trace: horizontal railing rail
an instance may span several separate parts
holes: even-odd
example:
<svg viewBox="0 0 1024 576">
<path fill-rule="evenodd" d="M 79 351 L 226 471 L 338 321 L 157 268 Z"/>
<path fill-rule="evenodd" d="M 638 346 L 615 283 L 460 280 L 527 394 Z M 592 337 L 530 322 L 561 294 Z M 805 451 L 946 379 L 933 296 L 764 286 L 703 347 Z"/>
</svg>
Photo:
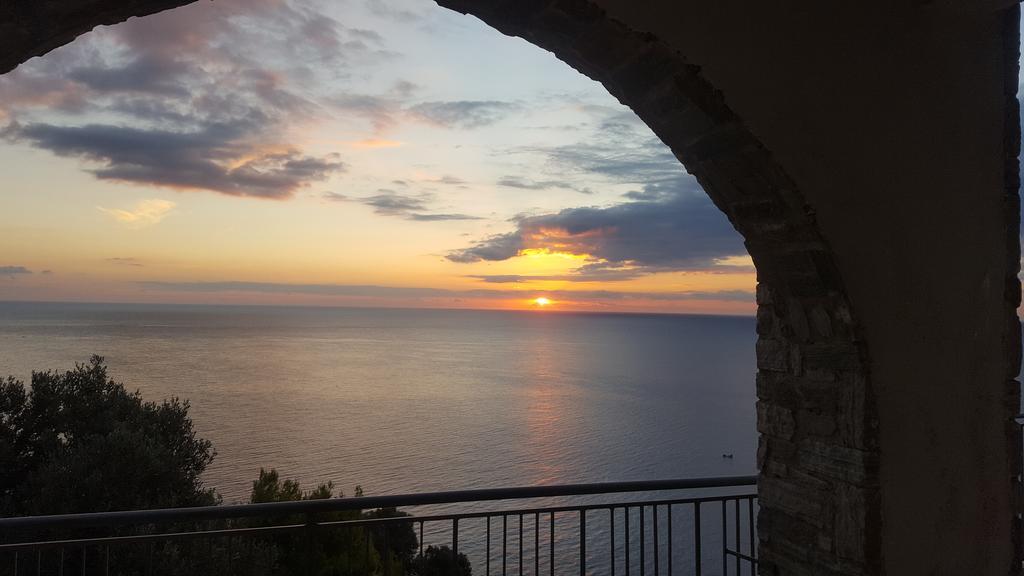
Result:
<svg viewBox="0 0 1024 576">
<path fill-rule="evenodd" d="M 464 552 L 474 560 L 474 573 L 512 573 L 523 574 L 530 558 L 534 567 L 524 573 L 615 573 L 692 574 L 754 575 L 757 563 L 755 526 L 757 493 L 746 489 L 756 485 L 756 476 L 746 476 L 469 490 L 430 493 L 172 509 L 73 514 L 0 519 L 0 575 L 83 573 L 88 574 L 286 574 L 313 573 L 311 566 L 290 567 L 280 558 L 295 554 L 312 564 L 317 550 L 359 543 L 362 552 L 347 551 L 342 566 L 336 558 L 330 569 L 339 574 L 420 574 L 424 568 L 410 568 L 411 563 L 423 561 L 426 540 L 448 547 L 454 559 Z M 359 511 L 473 503 L 620 494 L 643 493 L 642 500 L 541 505 L 513 509 L 428 512 L 421 515 L 371 517 Z M 415 558 L 399 558 L 388 538 L 396 539 L 401 529 L 409 530 Z M 649 493 L 697 490 L 702 492 L 651 499 Z M 253 526 L 251 522 L 284 517 L 284 523 Z M 725 488 L 730 492 L 708 494 L 705 490 Z M 340 533 L 349 540 L 325 541 Z M 347 511 L 348 518 L 329 517 Z M 567 560 L 563 551 L 568 548 L 573 560 Z M 237 542 L 247 541 L 247 553 Z M 720 557 L 708 553 L 720 547 Z M 526 544 L 532 534 L 532 547 Z"/>
<path fill-rule="evenodd" d="M 620 493 L 694 489 L 756 485 L 757 476 L 742 476 L 597 483 L 461 490 L 427 493 L 248 504 L 145 510 L 139 510 L 0 518 L 0 532 L 12 529 L 44 529 L 49 527 L 116 526 L 147 523 L 260 517 L 320 513 L 368 509 L 521 499 Z"/>
</svg>

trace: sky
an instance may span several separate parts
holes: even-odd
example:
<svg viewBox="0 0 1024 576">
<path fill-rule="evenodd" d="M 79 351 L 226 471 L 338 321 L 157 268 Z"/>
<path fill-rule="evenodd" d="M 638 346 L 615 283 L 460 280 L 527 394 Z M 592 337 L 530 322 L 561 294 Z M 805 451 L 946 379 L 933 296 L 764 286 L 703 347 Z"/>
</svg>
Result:
<svg viewBox="0 0 1024 576">
<path fill-rule="evenodd" d="M 0 300 L 429 307 L 753 314 L 755 273 L 741 238 L 669 151 L 636 116 L 600 86 L 534 45 L 502 35 L 476 19 L 440 8 L 429 0 L 222 0 L 203 2 L 94 31 L 0 78 Z"/>
</svg>

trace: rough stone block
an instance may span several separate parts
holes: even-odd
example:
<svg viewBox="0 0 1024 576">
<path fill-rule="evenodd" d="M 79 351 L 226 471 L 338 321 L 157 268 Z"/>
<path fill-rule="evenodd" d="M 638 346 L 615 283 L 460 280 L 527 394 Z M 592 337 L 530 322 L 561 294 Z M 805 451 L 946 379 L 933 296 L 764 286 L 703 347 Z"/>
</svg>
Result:
<svg viewBox="0 0 1024 576">
<path fill-rule="evenodd" d="M 756 344 L 756 351 L 757 365 L 760 370 L 774 371 L 779 372 L 787 372 L 789 369 L 789 346 L 785 341 L 778 339 L 759 338 Z"/>
<path fill-rule="evenodd" d="M 861 486 L 877 483 L 878 457 L 875 453 L 842 446 L 815 438 L 807 438 L 798 442 L 799 458 L 799 468 L 820 478 L 834 479 L 838 481 Z"/>
<path fill-rule="evenodd" d="M 757 428 L 760 433 L 789 440 L 793 438 L 796 428 L 796 422 L 793 416 L 793 412 L 785 407 L 761 401 L 757 401 Z"/>
</svg>

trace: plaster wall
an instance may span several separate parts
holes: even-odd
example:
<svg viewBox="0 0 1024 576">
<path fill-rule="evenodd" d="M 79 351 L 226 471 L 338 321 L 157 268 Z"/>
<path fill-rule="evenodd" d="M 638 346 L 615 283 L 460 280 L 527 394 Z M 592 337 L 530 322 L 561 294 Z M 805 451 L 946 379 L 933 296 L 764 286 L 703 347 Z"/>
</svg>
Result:
<svg viewBox="0 0 1024 576">
<path fill-rule="evenodd" d="M 731 0 L 697 3 L 597 0 L 611 15 L 635 29 L 650 32 L 680 51 L 723 96 L 725 101 L 791 176 L 814 212 L 822 236 L 831 248 L 865 342 L 877 407 L 883 565 L 887 574 L 1007 574 L 1012 564 L 1012 486 L 1014 445 L 1008 420 L 1017 410 L 1016 363 L 1020 331 L 1014 312 L 1017 302 L 1016 189 L 1008 190 L 1007 159 L 1017 154 L 1003 126 L 1016 123 L 1015 101 L 1007 98 L 1007 83 L 1016 89 L 1016 10 L 993 4 L 968 8 L 952 3 L 754 3 Z"/>
</svg>

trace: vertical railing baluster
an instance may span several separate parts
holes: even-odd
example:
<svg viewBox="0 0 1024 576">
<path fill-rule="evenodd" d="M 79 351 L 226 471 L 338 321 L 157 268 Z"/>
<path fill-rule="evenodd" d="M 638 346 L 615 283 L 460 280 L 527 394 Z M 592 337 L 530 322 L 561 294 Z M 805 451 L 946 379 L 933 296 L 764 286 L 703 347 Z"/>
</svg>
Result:
<svg viewBox="0 0 1024 576">
<path fill-rule="evenodd" d="M 306 514 L 304 518 L 305 526 L 303 529 L 303 534 L 305 550 L 305 563 L 307 574 L 312 574 L 314 569 L 313 560 L 313 548 L 311 522 L 309 514 Z M 369 560 L 367 560 L 367 565 L 369 564 Z"/>
<path fill-rule="evenodd" d="M 18 576 L 19 565 L 19 552 L 16 550 L 14 553 L 14 576 Z"/>
<path fill-rule="evenodd" d="M 654 564 L 655 576 L 660 576 L 660 557 L 659 542 L 658 519 L 658 507 L 656 504 L 652 506 L 653 532 Z"/>
<path fill-rule="evenodd" d="M 452 545 L 453 552 L 453 556 L 457 559 L 458 555 L 459 535 L 459 520 L 457 517 L 453 519 L 453 547 Z"/>
<path fill-rule="evenodd" d="M 40 576 L 41 572 L 41 564 L 42 550 L 40 549 L 41 550 L 37 550 L 37 565 L 36 576 Z"/>
<path fill-rule="evenodd" d="M 624 509 L 624 534 L 625 542 L 624 549 L 625 571 L 626 576 L 629 576 L 631 572 L 630 567 L 631 554 L 630 541 L 630 517 L 629 506 L 627 505 Z"/>
<path fill-rule="evenodd" d="M 540 576 L 540 569 L 539 560 L 540 556 L 539 541 L 539 518 L 540 514 L 535 512 L 535 555 L 535 573 L 534 571 L 535 576 Z"/>
<path fill-rule="evenodd" d="M 755 559 L 757 558 L 756 549 L 755 519 L 754 515 L 753 496 L 747 499 L 748 504 L 748 508 L 749 526 L 748 524 L 750 543 L 750 556 Z M 755 572 L 755 567 L 753 562 L 751 562 L 751 575 Z"/>
<path fill-rule="evenodd" d="M 105 560 L 104 565 L 105 567 L 104 572 L 105 576 L 109 576 L 110 558 L 110 549 L 108 544 L 105 548 Z M 230 574 L 230 569 L 229 572 Z"/>
<path fill-rule="evenodd" d="M 646 536 L 645 525 L 645 508 L 642 503 L 639 507 L 639 521 L 640 543 L 640 562 L 639 560 L 640 575 L 644 576 L 645 572 L 646 557 L 645 554 L 645 540 Z"/>
<path fill-rule="evenodd" d="M 671 503 L 667 505 L 667 538 L 668 560 L 668 576 L 672 576 L 673 572 L 673 541 L 672 534 L 673 530 L 672 509 L 672 505 Z"/>
<path fill-rule="evenodd" d="M 507 572 L 507 514 L 503 514 L 502 517 L 502 576 L 506 576 Z"/>
<path fill-rule="evenodd" d="M 60 548 L 59 569 L 59 576 L 63 576 L 64 572 L 64 548 L 62 547 Z"/>
<path fill-rule="evenodd" d="M 383 555 L 382 562 L 386 576 L 390 576 L 392 569 L 390 552 L 389 551 L 389 524 L 381 524 L 382 536 L 382 553 Z M 457 550 L 455 550 L 454 554 L 457 558 Z"/>
<path fill-rule="evenodd" d="M 424 539 L 424 523 L 421 519 L 419 522 L 419 554 L 422 560 L 423 553 Z"/>
<path fill-rule="evenodd" d="M 582 508 L 579 512 L 580 522 L 580 556 L 579 561 L 580 567 L 579 572 L 580 576 L 584 576 L 586 573 L 586 510 Z"/>
<path fill-rule="evenodd" d="M 491 550 L 491 516 L 487 516 L 486 519 L 486 576 L 490 576 Z"/>
<path fill-rule="evenodd" d="M 741 576 L 741 564 L 742 560 L 740 556 L 742 550 L 741 541 L 741 528 L 740 505 L 740 499 L 738 498 L 734 500 L 735 514 L 734 518 L 735 522 L 735 535 L 736 557 L 735 561 L 736 569 L 736 576 Z"/>
<path fill-rule="evenodd" d="M 519 560 L 518 564 L 519 568 L 519 576 L 523 576 L 523 567 L 524 549 L 523 542 L 524 538 L 523 523 L 523 516 L 520 512 L 519 517 Z"/>
<path fill-rule="evenodd" d="M 727 576 L 728 572 L 728 563 L 727 542 L 728 536 L 727 525 L 726 504 L 727 500 L 723 499 L 721 502 L 721 517 L 722 525 L 721 529 L 722 539 L 722 572 L 723 576 Z"/>
<path fill-rule="evenodd" d="M 611 576 L 615 576 L 615 572 L 616 568 L 615 563 L 615 528 L 614 507 L 609 508 L 610 534 L 610 560 Z"/>
<path fill-rule="evenodd" d="M 701 576 L 702 569 L 701 532 L 701 517 L 700 510 L 701 504 L 699 501 L 694 503 L 694 539 L 695 561 L 695 576 Z"/>
<path fill-rule="evenodd" d="M 147 556 L 147 565 L 146 574 L 151 576 L 152 572 L 152 563 L 154 547 L 154 543 L 150 542 L 147 548 L 148 551 Z"/>
<path fill-rule="evenodd" d="M 86 561 L 87 545 L 83 543 L 82 548 L 82 561 L 81 572 L 82 576 L 85 576 L 86 572 Z"/>
<path fill-rule="evenodd" d="M 550 514 L 549 546 L 550 564 L 549 568 L 551 576 L 554 576 L 555 570 L 555 514 L 552 510 Z"/>
</svg>

